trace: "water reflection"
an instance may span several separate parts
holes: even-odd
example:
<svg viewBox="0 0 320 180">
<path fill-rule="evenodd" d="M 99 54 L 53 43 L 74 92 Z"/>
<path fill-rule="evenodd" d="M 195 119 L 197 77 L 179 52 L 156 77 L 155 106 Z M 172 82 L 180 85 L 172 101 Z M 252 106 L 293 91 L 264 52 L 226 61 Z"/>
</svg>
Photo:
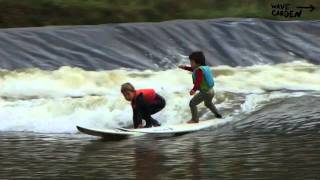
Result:
<svg viewBox="0 0 320 180">
<path fill-rule="evenodd" d="M 271 108 L 267 107 L 263 110 L 251 114 L 243 120 L 215 129 L 189 134 L 183 136 L 162 138 L 155 138 L 151 136 L 143 136 L 120 141 L 105 142 L 99 139 L 83 135 L 56 135 L 24 133 L 0 133 L 0 177 L 12 179 L 21 178 L 82 178 L 91 179 L 95 178 L 108 179 L 286 179 L 318 179 L 320 175 L 320 138 L 319 99 L 309 98 L 302 98 L 298 99 L 287 100 L 278 104 L 273 104 Z M 295 112 L 289 111 L 294 108 Z"/>
</svg>

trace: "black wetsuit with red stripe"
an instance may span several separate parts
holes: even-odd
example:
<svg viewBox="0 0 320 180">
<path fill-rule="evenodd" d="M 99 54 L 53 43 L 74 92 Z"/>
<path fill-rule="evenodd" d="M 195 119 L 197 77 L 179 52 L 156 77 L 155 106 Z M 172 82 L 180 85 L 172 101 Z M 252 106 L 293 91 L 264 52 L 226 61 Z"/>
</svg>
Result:
<svg viewBox="0 0 320 180">
<path fill-rule="evenodd" d="M 160 126 L 159 122 L 151 117 L 151 115 L 156 113 L 163 109 L 165 106 L 165 99 L 159 95 L 152 89 L 142 89 L 136 91 L 136 95 L 132 102 L 131 103 L 133 110 L 133 116 L 134 128 L 137 128 L 141 123 L 142 125 L 142 120 L 143 118 L 146 122 L 146 123 L 145 127 Z"/>
</svg>

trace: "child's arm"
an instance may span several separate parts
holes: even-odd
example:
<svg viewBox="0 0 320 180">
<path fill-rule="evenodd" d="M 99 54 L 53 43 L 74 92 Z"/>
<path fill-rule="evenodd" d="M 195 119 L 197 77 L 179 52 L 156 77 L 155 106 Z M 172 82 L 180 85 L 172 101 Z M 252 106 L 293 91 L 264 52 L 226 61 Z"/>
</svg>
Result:
<svg viewBox="0 0 320 180">
<path fill-rule="evenodd" d="M 179 68 L 189 71 L 191 71 L 192 73 L 193 69 L 193 68 L 188 66 L 182 65 L 180 65 Z"/>
<path fill-rule="evenodd" d="M 196 72 L 196 78 L 193 89 L 191 90 L 195 91 L 199 90 L 201 82 L 203 78 L 203 74 L 201 70 L 202 69 L 198 69 Z"/>
<path fill-rule="evenodd" d="M 142 118 L 141 114 L 138 109 L 134 109 L 133 112 L 133 116 L 134 128 L 140 128 L 138 127 L 142 126 Z"/>
<path fill-rule="evenodd" d="M 143 127 L 142 122 L 142 118 L 141 111 L 145 108 L 143 108 L 145 103 L 143 99 L 143 95 L 142 93 L 138 95 L 136 99 L 136 105 L 134 111 L 133 118 L 134 124 L 134 128 L 141 128 Z"/>
</svg>

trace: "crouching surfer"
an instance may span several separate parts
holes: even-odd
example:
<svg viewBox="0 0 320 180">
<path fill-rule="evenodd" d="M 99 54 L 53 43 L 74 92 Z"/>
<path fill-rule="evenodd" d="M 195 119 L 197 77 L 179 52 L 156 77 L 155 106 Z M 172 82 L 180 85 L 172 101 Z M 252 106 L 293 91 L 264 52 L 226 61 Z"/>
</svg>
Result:
<svg viewBox="0 0 320 180">
<path fill-rule="evenodd" d="M 189 123 L 198 123 L 199 121 L 197 107 L 199 103 L 204 102 L 205 106 L 210 109 L 212 113 L 214 113 L 217 118 L 222 118 L 222 117 L 212 102 L 212 100 L 214 96 L 214 81 L 213 76 L 211 70 L 208 66 L 206 66 L 204 54 L 202 52 L 198 51 L 199 52 L 194 52 L 191 54 L 189 56 L 191 67 L 187 66 L 179 66 L 179 68 L 192 72 L 192 75 L 194 86 L 190 92 L 190 95 L 194 95 L 199 89 L 199 93 L 196 94 L 191 100 L 189 104 L 191 111 L 192 117 L 193 118 L 187 122 Z"/>
<path fill-rule="evenodd" d="M 131 102 L 131 104 L 133 111 L 133 118 L 134 128 L 143 128 L 142 120 L 143 118 L 146 122 L 146 126 L 145 124 L 144 128 L 148 128 L 154 126 L 160 126 L 160 123 L 156 120 L 150 116 L 158 112 L 164 108 L 166 103 L 165 104 L 165 99 L 155 92 L 155 90 L 151 89 L 144 89 L 136 90 L 132 84 L 128 83 L 124 83 L 121 87 L 121 92 L 126 100 Z"/>
</svg>

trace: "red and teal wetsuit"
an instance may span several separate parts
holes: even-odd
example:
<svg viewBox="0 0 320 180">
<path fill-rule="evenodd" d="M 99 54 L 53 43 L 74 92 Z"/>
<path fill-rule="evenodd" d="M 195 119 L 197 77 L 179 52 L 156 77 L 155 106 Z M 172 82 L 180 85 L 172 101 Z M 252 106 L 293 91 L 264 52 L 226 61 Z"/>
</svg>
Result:
<svg viewBox="0 0 320 180">
<path fill-rule="evenodd" d="M 211 69 L 207 66 L 200 66 L 197 68 L 193 69 L 192 67 L 184 66 L 183 69 L 193 72 L 192 76 L 194 85 L 192 89 L 195 91 L 199 90 L 202 91 L 207 91 L 211 89 L 214 85 L 213 75 L 212 74 Z"/>
<path fill-rule="evenodd" d="M 205 106 L 210 109 L 210 111 L 214 113 L 216 117 L 221 118 L 222 118 L 217 109 L 212 102 L 212 100 L 214 96 L 214 92 L 213 88 L 214 84 L 214 81 L 211 69 L 207 66 L 200 66 L 194 69 L 191 67 L 185 66 L 180 68 L 193 72 L 192 76 L 194 85 L 193 90 L 195 91 L 199 90 L 200 92 L 198 93 L 191 99 L 189 104 L 192 116 L 192 117 L 191 121 L 196 122 L 200 121 L 199 120 L 197 107 L 196 106 L 202 102 L 204 102 Z"/>
</svg>

